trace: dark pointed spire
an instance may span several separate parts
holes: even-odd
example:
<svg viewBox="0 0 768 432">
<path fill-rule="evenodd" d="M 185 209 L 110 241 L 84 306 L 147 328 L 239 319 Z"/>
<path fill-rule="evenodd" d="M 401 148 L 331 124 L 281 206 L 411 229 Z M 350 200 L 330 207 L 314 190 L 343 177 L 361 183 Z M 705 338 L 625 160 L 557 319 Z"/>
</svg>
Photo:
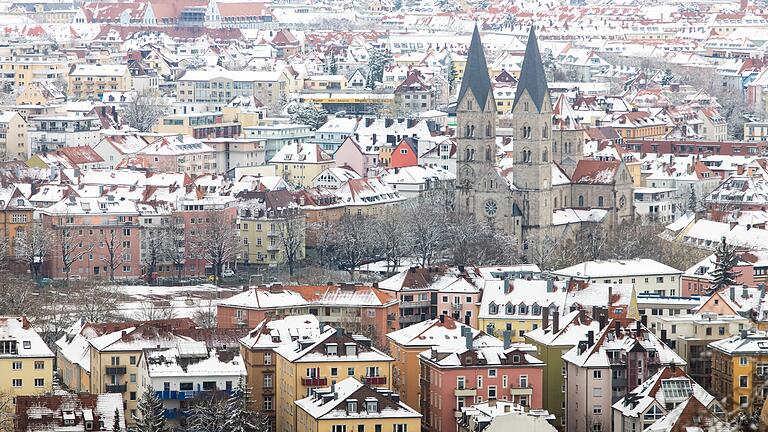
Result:
<svg viewBox="0 0 768 432">
<path fill-rule="evenodd" d="M 467 59 L 458 96 L 458 102 L 460 105 L 468 90 L 471 91 L 481 110 L 485 110 L 488 96 L 491 90 L 491 83 L 482 44 L 480 38 L 479 30 L 476 23 L 467 55 Z M 494 106 L 490 109 L 496 109 Z"/>
<path fill-rule="evenodd" d="M 548 90 L 545 72 L 540 53 L 534 27 L 532 24 L 530 30 L 523 62 L 516 91 L 515 98 L 512 109 L 513 111 L 524 91 L 527 90 L 536 107 L 537 111 L 541 112 L 545 96 L 548 97 Z"/>
</svg>

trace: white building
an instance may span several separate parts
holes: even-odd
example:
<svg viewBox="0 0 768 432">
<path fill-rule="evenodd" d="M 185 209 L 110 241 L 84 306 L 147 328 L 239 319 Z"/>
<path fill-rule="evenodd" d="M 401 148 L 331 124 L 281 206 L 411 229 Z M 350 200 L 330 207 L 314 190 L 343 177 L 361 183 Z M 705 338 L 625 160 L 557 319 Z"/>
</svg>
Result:
<svg viewBox="0 0 768 432">
<path fill-rule="evenodd" d="M 684 208 L 678 206 L 675 197 L 677 190 L 673 188 L 634 188 L 634 198 L 635 214 L 650 221 L 661 222 L 673 222 L 684 212 Z"/>
<path fill-rule="evenodd" d="M 653 292 L 662 295 L 669 295 L 674 296 L 680 293 L 682 271 L 650 259 L 632 259 L 630 260 L 606 260 L 588 261 L 552 272 L 552 275 L 560 278 L 577 280 L 589 282 L 597 282 L 609 284 L 616 284 L 629 283 L 633 284 L 638 294 Z"/>
</svg>

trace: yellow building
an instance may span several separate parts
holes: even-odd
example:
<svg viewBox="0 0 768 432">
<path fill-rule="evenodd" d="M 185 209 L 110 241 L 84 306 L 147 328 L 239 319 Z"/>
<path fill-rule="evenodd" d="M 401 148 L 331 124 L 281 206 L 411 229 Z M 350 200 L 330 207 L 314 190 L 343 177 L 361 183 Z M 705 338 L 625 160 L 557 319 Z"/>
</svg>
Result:
<svg viewBox="0 0 768 432">
<path fill-rule="evenodd" d="M 386 390 L 366 386 L 351 376 L 332 386 L 314 389 L 308 396 L 295 402 L 297 408 L 298 430 L 309 432 L 415 432 L 420 430 L 421 415 L 400 400 L 399 395 Z"/>
<path fill-rule="evenodd" d="M 52 82 L 44 81 L 42 82 L 34 82 L 24 86 L 20 93 L 16 97 L 16 105 L 45 105 L 59 103 L 63 103 L 65 100 L 65 96 Z"/>
<path fill-rule="evenodd" d="M 347 88 L 348 84 L 346 76 L 338 74 L 340 75 L 314 75 L 306 77 L 304 81 L 304 89 L 309 90 L 320 91 L 343 90 Z"/>
<path fill-rule="evenodd" d="M 118 91 L 125 92 L 131 90 L 131 77 L 127 66 L 118 64 L 109 64 L 105 65 L 95 64 L 81 64 L 76 66 L 69 72 L 68 81 L 68 93 L 72 98 L 84 100 L 101 100 L 105 91 Z"/>
<path fill-rule="evenodd" d="M 277 152 L 274 157 L 268 163 L 276 167 L 276 175 L 281 177 L 287 182 L 296 186 L 306 187 L 311 186 L 311 182 L 324 170 L 334 166 L 334 161 L 331 155 L 327 154 L 318 144 L 292 143 L 285 146 Z"/>
<path fill-rule="evenodd" d="M 709 344 L 712 353 L 711 378 L 711 391 L 717 399 L 724 401 L 727 410 L 737 410 L 741 409 L 751 413 L 762 408 L 766 398 L 766 384 L 768 384 L 768 351 L 764 347 L 768 346 L 768 334 L 764 331 L 754 331 L 742 330 L 739 335 L 732 336 Z"/>
<path fill-rule="evenodd" d="M 67 72 L 67 61 L 65 57 L 39 54 L 25 53 L 20 53 L 8 57 L 0 58 L 0 75 L 5 81 L 10 83 L 17 87 L 25 86 L 34 82 L 45 81 L 53 81 L 61 79 L 65 79 Z"/>
<path fill-rule="evenodd" d="M 304 432 L 308 429 L 299 426 L 295 401 L 307 397 L 313 388 L 332 386 L 347 378 L 356 378 L 370 386 L 391 388 L 393 358 L 371 346 L 371 340 L 363 336 L 347 334 L 341 329 L 336 330 L 330 329 L 314 340 L 298 340 L 291 344 L 276 348 L 277 403 L 276 408 L 276 432 Z M 308 419 L 303 417 L 305 426 Z M 309 429 L 318 431 L 327 429 Z"/>
<path fill-rule="evenodd" d="M 29 125 L 25 119 L 16 111 L 2 111 L 0 114 L 0 153 L 4 153 L 8 158 L 26 160 L 30 155 L 29 140 L 28 133 Z"/>
<path fill-rule="evenodd" d="M 0 189 L 0 240 L 3 244 L 4 251 L 8 257 L 15 257 L 17 253 L 17 238 L 22 235 L 31 228 L 33 221 L 33 214 L 34 208 L 21 191 L 15 186 L 11 185 Z"/>
<path fill-rule="evenodd" d="M 54 354 L 32 327 L 26 317 L 0 317 L 0 393 L 7 393 L 14 397 L 44 394 L 52 391 Z"/>
<path fill-rule="evenodd" d="M 238 219 L 238 225 L 243 244 L 242 260 L 251 264 L 261 264 L 272 265 L 287 263 L 290 250 L 295 250 L 295 262 L 305 259 L 306 238 L 305 233 L 306 227 L 305 218 L 293 201 L 291 193 L 286 190 L 262 192 L 258 191 L 248 192 L 238 197 L 241 201 L 246 203 L 251 199 L 260 200 L 266 207 L 262 209 L 243 211 Z"/>
</svg>

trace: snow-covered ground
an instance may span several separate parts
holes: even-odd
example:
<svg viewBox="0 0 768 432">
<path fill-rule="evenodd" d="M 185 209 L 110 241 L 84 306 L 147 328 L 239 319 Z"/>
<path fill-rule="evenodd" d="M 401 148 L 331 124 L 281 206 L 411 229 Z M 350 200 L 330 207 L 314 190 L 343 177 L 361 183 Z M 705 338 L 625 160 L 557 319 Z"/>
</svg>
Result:
<svg viewBox="0 0 768 432">
<path fill-rule="evenodd" d="M 242 291 L 239 287 L 220 287 L 210 284 L 188 286 L 146 286 L 136 285 L 112 287 L 108 288 L 117 292 L 118 296 L 116 311 L 127 319 L 145 319 L 156 316 L 181 318 L 186 317 L 193 317 L 197 311 L 215 311 L 218 302 Z"/>
</svg>

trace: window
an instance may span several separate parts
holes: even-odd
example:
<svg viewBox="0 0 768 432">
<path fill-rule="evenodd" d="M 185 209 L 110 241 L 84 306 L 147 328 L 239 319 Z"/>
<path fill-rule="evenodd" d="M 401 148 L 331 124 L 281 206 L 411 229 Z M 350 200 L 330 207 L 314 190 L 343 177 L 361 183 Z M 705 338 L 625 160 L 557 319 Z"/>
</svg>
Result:
<svg viewBox="0 0 768 432">
<path fill-rule="evenodd" d="M 120 365 L 120 358 L 116 356 L 112 356 L 111 359 L 111 364 L 112 366 L 116 366 Z"/>
<path fill-rule="evenodd" d="M 338 376 L 338 368 L 334 367 L 333 366 L 330 370 L 330 375 L 334 377 Z"/>
<path fill-rule="evenodd" d="M 497 390 L 496 386 L 489 386 L 488 389 L 488 398 L 491 399 L 496 399 L 497 395 Z"/>
<path fill-rule="evenodd" d="M 179 389 L 182 391 L 192 391 L 193 389 L 193 383 L 191 382 L 181 382 L 179 385 Z"/>
<path fill-rule="evenodd" d="M 489 369 L 488 372 L 488 377 L 496 377 L 497 375 L 497 370 L 495 369 Z"/>
<path fill-rule="evenodd" d="M 483 377 L 481 376 L 477 376 L 477 387 L 478 389 L 483 387 Z"/>
<path fill-rule="evenodd" d="M 13 379 L 12 382 L 12 386 L 15 387 L 22 387 L 23 385 L 23 383 L 22 379 Z"/>
<path fill-rule="evenodd" d="M 34 386 L 37 387 L 44 387 L 45 383 L 45 382 L 44 378 L 35 378 L 34 381 Z"/>
<path fill-rule="evenodd" d="M 739 400 L 739 404 L 742 408 L 746 408 L 748 405 L 748 397 L 746 396 L 740 396 Z"/>
<path fill-rule="evenodd" d="M 271 365 L 272 363 L 272 354 L 270 353 L 265 353 L 264 356 L 264 365 Z"/>
<path fill-rule="evenodd" d="M 21 370 L 22 368 L 22 362 L 20 361 L 14 361 L 12 364 L 12 369 L 15 370 Z"/>
<path fill-rule="evenodd" d="M 273 400 L 272 396 L 265 396 L 263 402 L 263 409 L 266 411 L 271 411 L 273 408 Z"/>
<path fill-rule="evenodd" d="M 744 375 L 740 375 L 742 376 L 739 376 L 739 387 L 745 388 L 748 387 L 748 377 Z"/>
<path fill-rule="evenodd" d="M 43 361 L 35 361 L 34 364 L 34 369 L 37 370 L 41 370 L 45 369 L 45 362 Z"/>
<path fill-rule="evenodd" d="M 347 372 L 348 376 L 354 376 L 355 374 L 355 369 L 353 367 L 349 367 Z"/>
<path fill-rule="evenodd" d="M 273 376 L 270 374 L 265 374 L 263 377 L 263 384 L 264 388 L 272 388 L 273 384 Z"/>
<path fill-rule="evenodd" d="M 131 356 L 130 355 L 129 360 L 130 365 L 136 365 L 136 356 Z"/>
<path fill-rule="evenodd" d="M 135 374 L 130 374 L 129 377 L 130 382 L 132 383 L 136 383 L 137 381 L 137 375 Z"/>
<path fill-rule="evenodd" d="M 348 400 L 347 403 L 347 412 L 350 413 L 357 413 L 357 401 L 355 400 Z"/>
<path fill-rule="evenodd" d="M 601 415 L 602 413 L 602 409 L 601 405 L 594 405 L 593 408 L 593 414 L 596 415 Z"/>
<path fill-rule="evenodd" d="M 748 359 L 749 358 L 741 356 L 743 357 L 740 357 L 740 365 L 743 366 L 747 365 L 748 363 Z"/>
<path fill-rule="evenodd" d="M 458 390 L 462 390 L 465 389 L 465 378 L 464 376 L 460 376 L 458 377 L 457 378 L 457 383 L 456 387 Z"/>
<path fill-rule="evenodd" d="M 332 427 L 331 431 L 334 432 L 346 432 L 346 425 L 332 425 Z"/>
<path fill-rule="evenodd" d="M 592 425 L 592 429 L 591 427 L 592 432 L 601 432 L 602 430 L 602 425 L 599 423 L 595 423 L 593 424 Z"/>
<path fill-rule="evenodd" d="M 596 370 L 594 371 L 593 372 L 593 378 L 596 379 L 600 379 L 602 378 L 600 370 Z"/>
<path fill-rule="evenodd" d="M 407 424 L 394 424 L 393 427 L 393 432 L 407 432 Z"/>
<path fill-rule="evenodd" d="M 519 378 L 519 383 L 521 388 L 527 388 L 528 386 L 528 379 L 527 375 L 521 375 Z"/>
<path fill-rule="evenodd" d="M 137 397 L 137 393 L 135 391 L 131 391 L 129 395 L 131 401 L 135 401 Z"/>
</svg>

